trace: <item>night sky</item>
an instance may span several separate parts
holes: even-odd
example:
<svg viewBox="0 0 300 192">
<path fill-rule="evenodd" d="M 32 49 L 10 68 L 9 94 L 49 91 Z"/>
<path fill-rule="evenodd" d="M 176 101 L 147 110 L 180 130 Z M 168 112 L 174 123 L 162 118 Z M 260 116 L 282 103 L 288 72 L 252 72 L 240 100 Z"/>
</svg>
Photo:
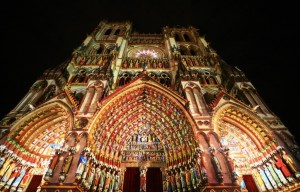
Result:
<svg viewBox="0 0 300 192">
<path fill-rule="evenodd" d="M 187 0 L 181 1 L 113 1 L 109 0 L 99 1 L 94 0 L 88 1 L 69 1 L 54 0 L 43 2 L 7 2 L 6 6 L 2 5 L 0 9 L 1 19 L 0 27 L 1 31 L 1 71 L 0 118 L 13 109 L 45 69 L 58 65 L 71 56 L 72 51 L 80 45 L 88 34 L 103 20 L 114 22 L 131 21 L 135 31 L 142 33 L 160 33 L 163 26 L 193 26 L 198 29 L 201 36 L 205 36 L 208 42 L 227 63 L 243 70 L 248 78 L 256 88 L 258 92 L 273 112 L 277 115 L 296 137 L 300 138 L 300 133 L 298 124 L 300 105 L 298 100 L 299 96 L 299 80 L 300 74 L 298 70 L 299 60 L 299 29 L 299 12 L 296 5 L 286 1 L 278 3 L 257 2 L 249 1 L 214 1 Z"/>
</svg>

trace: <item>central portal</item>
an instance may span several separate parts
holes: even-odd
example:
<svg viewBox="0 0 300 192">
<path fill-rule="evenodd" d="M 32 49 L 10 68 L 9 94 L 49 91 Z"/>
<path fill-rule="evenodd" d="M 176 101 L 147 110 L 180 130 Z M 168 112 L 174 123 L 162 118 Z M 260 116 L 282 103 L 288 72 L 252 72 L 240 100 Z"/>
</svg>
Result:
<svg viewBox="0 0 300 192">
<path fill-rule="evenodd" d="M 109 182 L 117 182 L 121 191 L 129 192 L 157 192 L 166 190 L 168 186 L 167 175 L 173 178 L 180 173 L 189 175 L 191 169 L 195 170 L 195 162 L 197 157 L 195 153 L 197 145 L 193 130 L 196 126 L 186 108 L 186 101 L 171 91 L 147 76 L 145 72 L 134 81 L 126 85 L 126 90 L 121 89 L 113 93 L 115 97 L 110 97 L 104 102 L 95 122 L 95 126 L 92 128 L 90 133 L 94 139 L 89 146 L 99 163 L 103 165 L 103 175 L 109 176 L 107 182 L 105 181 L 103 185 L 106 190 L 110 186 Z"/>
<path fill-rule="evenodd" d="M 164 147 L 159 138 L 152 132 L 151 127 L 148 123 L 145 123 L 138 128 L 140 129 L 135 129 L 132 135 L 126 142 L 123 148 L 122 153 L 122 166 L 125 171 L 123 191 L 126 192 L 163 192 L 163 185 L 162 174 L 161 170 L 166 166 L 165 159 L 165 154 Z"/>
<path fill-rule="evenodd" d="M 124 179 L 124 181 L 123 192 L 163 192 L 163 182 L 162 173 L 159 167 L 151 167 L 147 168 L 143 167 L 137 168 L 139 167 L 128 167 L 125 172 Z"/>
</svg>

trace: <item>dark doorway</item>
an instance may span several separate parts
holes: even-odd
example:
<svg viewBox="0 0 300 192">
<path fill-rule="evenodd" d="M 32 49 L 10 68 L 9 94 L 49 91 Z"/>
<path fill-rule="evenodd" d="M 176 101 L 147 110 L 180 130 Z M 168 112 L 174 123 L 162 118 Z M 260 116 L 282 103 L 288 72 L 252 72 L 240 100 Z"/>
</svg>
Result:
<svg viewBox="0 0 300 192">
<path fill-rule="evenodd" d="M 253 192 L 259 192 L 259 191 L 253 178 L 252 175 L 243 175 L 243 179 L 245 183 L 247 190 Z"/>
<path fill-rule="evenodd" d="M 139 192 L 140 180 L 139 168 L 135 167 L 127 167 L 125 173 L 124 179 L 123 192 Z"/>
<path fill-rule="evenodd" d="M 149 192 L 163 192 L 162 174 L 160 170 L 160 168 L 148 168 L 146 178 L 146 191 Z"/>
<path fill-rule="evenodd" d="M 33 175 L 32 179 L 31 179 L 30 183 L 27 188 L 26 191 L 27 192 L 35 192 L 37 191 L 37 187 L 40 185 L 43 175 Z"/>
</svg>

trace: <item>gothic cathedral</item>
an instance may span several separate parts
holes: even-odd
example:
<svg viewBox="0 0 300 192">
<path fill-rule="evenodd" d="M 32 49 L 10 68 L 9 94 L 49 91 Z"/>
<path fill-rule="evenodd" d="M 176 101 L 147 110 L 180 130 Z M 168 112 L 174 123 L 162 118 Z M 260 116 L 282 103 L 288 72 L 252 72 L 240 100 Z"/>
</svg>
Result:
<svg viewBox="0 0 300 192">
<path fill-rule="evenodd" d="M 73 191 L 98 192 L 231 192 L 295 191 L 300 188 L 300 150 L 294 138 L 286 127 L 264 102 L 253 85 L 239 68 L 230 66 L 218 56 L 216 52 L 194 27 L 163 27 L 161 34 L 143 34 L 134 32 L 130 22 L 113 23 L 101 21 L 96 28 L 70 56 L 66 61 L 53 68 L 47 69 L 31 87 L 26 95 L 0 122 L 0 191 L 14 191 L 69 192 Z"/>
</svg>

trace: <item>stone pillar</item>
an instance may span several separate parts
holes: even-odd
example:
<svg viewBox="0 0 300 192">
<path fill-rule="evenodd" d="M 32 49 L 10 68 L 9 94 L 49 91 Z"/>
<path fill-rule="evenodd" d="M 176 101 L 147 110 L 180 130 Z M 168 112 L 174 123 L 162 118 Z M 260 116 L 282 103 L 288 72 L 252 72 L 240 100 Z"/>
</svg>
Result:
<svg viewBox="0 0 300 192">
<path fill-rule="evenodd" d="M 69 171 L 68 177 L 65 182 L 70 183 L 74 183 L 74 182 L 78 183 L 80 181 L 81 177 L 82 174 L 86 165 L 89 154 L 87 148 L 85 148 L 87 140 L 87 138 L 83 136 L 84 137 L 79 137 L 78 141 L 76 138 L 76 143 L 72 149 L 74 149 L 73 156 L 73 163 L 72 161 L 71 167 Z"/>
<path fill-rule="evenodd" d="M 27 94 L 22 100 L 15 108 L 13 111 L 17 111 L 15 112 L 22 110 L 20 109 L 24 108 L 24 106 L 26 106 L 28 102 L 34 93 L 33 89 L 32 91 L 31 89 L 28 94 L 27 92 Z"/>
<path fill-rule="evenodd" d="M 193 90 L 195 98 L 195 99 L 197 103 L 201 115 L 208 115 L 207 112 L 206 104 L 205 104 L 202 93 L 197 89 L 195 89 Z"/>
<path fill-rule="evenodd" d="M 38 99 L 42 96 L 43 92 L 44 91 L 40 89 L 40 90 L 35 91 L 33 95 L 32 94 L 31 99 L 30 97 L 28 102 L 28 99 L 26 103 L 24 103 L 24 106 L 19 110 L 23 111 L 27 111 L 29 107 L 28 104 L 35 104 Z"/>
<path fill-rule="evenodd" d="M 251 106 L 251 107 L 255 107 L 257 104 L 251 96 L 248 91 L 249 90 L 242 89 L 244 90 L 242 90 L 248 101 L 250 102 Z"/>
<path fill-rule="evenodd" d="M 95 88 L 93 87 L 89 87 L 87 88 L 88 90 L 80 107 L 79 112 L 80 113 L 86 113 L 89 106 L 93 97 L 95 92 Z"/>
<path fill-rule="evenodd" d="M 47 81 L 37 81 L 37 82 L 33 84 L 29 91 L 29 92 L 24 98 L 17 106 L 14 110 L 15 111 L 27 111 L 28 107 L 28 104 L 34 104 L 40 97 L 43 93 L 44 90 L 47 86 Z"/>
<path fill-rule="evenodd" d="M 29 104 L 35 104 L 38 99 L 43 95 L 43 90 L 38 90 L 32 97 L 28 103 Z"/>
<path fill-rule="evenodd" d="M 256 92 L 253 92 L 252 90 L 248 92 L 250 92 L 250 94 L 257 104 L 259 104 L 259 105 L 261 109 L 264 113 L 269 114 L 270 113 L 268 109 L 267 109 L 265 105 L 258 96 Z"/>
<path fill-rule="evenodd" d="M 218 158 L 217 156 L 216 158 L 215 152 L 216 154 L 216 149 L 214 147 L 210 147 L 209 150 L 209 151 L 211 155 L 211 161 L 212 163 L 216 174 L 217 180 L 219 183 L 223 183 L 223 176 L 221 164 Z"/>
<path fill-rule="evenodd" d="M 226 162 L 230 172 L 232 181 L 233 184 L 238 185 L 237 180 L 238 180 L 238 176 L 236 172 L 234 162 L 229 155 L 229 148 L 225 147 L 223 147 L 220 151 L 222 152 L 226 160 Z"/>
<path fill-rule="evenodd" d="M 58 178 L 58 181 L 61 183 L 65 182 L 65 181 L 67 178 L 67 176 L 71 167 L 73 160 L 73 155 L 75 151 L 71 150 L 73 149 L 71 147 L 70 151 L 66 157 L 64 158 L 63 163 L 62 165 L 60 174 Z"/>
<path fill-rule="evenodd" d="M 192 88 L 187 88 L 186 91 L 186 95 L 188 100 L 190 104 L 189 106 L 192 114 L 199 114 L 199 112 L 195 98 L 192 90 L 190 89 Z"/>
<path fill-rule="evenodd" d="M 51 157 L 50 163 L 48 167 L 48 169 L 45 175 L 44 180 L 46 181 L 46 185 L 49 180 L 50 178 L 51 177 L 53 176 L 53 171 L 54 171 L 56 167 L 58 162 L 59 162 L 60 154 L 58 151 L 58 149 L 53 157 Z"/>
<path fill-rule="evenodd" d="M 89 109 L 88 111 L 92 113 L 96 111 L 97 107 L 97 103 L 100 99 L 102 97 L 104 88 L 102 86 L 100 87 L 96 87 L 95 93 L 90 104 Z"/>
</svg>

